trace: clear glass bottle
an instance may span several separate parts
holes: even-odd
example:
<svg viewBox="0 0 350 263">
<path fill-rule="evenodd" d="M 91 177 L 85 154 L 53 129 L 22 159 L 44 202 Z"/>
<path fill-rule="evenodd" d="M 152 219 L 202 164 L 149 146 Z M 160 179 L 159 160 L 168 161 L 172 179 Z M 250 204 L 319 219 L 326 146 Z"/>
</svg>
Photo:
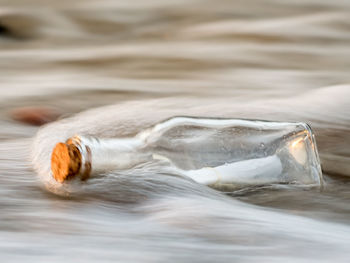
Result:
<svg viewBox="0 0 350 263">
<path fill-rule="evenodd" d="M 225 185 L 239 186 L 270 184 L 296 184 L 321 186 L 323 181 L 315 139 L 310 126 L 304 123 L 277 122 L 235 119 L 215 119 L 205 118 L 175 117 L 158 124 L 140 133 L 132 138 L 119 138 L 101 139 L 93 137 L 76 136 L 71 138 L 65 143 L 57 144 L 52 154 L 51 167 L 52 174 L 57 181 L 64 182 L 69 178 L 79 176 L 84 181 L 88 177 L 114 170 L 128 169 L 141 163 L 158 160 L 165 161 L 173 172 L 189 177 L 198 182 L 209 186 L 218 187 Z"/>
</svg>

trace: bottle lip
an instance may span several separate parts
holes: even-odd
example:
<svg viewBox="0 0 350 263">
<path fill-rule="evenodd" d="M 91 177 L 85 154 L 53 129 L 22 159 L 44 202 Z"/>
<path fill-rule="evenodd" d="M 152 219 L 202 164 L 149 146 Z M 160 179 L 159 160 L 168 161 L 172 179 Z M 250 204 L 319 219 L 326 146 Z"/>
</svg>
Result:
<svg viewBox="0 0 350 263">
<path fill-rule="evenodd" d="M 83 143 L 83 139 L 79 136 L 75 136 L 70 138 L 64 143 L 61 142 L 57 143 L 53 150 L 51 157 L 51 170 L 53 178 L 58 182 L 62 183 L 67 180 L 74 177 L 79 176 L 81 180 L 86 180 L 90 176 L 91 168 L 91 151 L 89 147 Z"/>
<path fill-rule="evenodd" d="M 80 136 L 75 136 L 67 140 L 67 144 L 74 145 L 80 151 L 81 157 L 81 165 L 79 173 L 81 181 L 87 180 L 90 176 L 92 167 L 92 156 L 90 147 L 84 142 L 84 138 Z"/>
</svg>

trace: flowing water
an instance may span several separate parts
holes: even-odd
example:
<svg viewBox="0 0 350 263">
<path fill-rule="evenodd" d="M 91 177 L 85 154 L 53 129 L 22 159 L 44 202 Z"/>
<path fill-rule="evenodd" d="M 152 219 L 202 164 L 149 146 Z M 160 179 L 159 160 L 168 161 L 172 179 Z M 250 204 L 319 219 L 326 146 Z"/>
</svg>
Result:
<svg viewBox="0 0 350 263">
<path fill-rule="evenodd" d="M 349 262 L 350 256 L 350 83 L 350 2 L 346 0 L 323 1 L 319 0 L 235 0 L 185 0 L 170 1 L 148 0 L 126 1 L 96 0 L 57 1 L 29 0 L 0 0 L 0 262 L 170 262 Z M 155 167 L 117 172 L 63 189 L 54 185 L 45 186 L 50 166 L 50 153 L 55 143 L 77 133 L 111 137 L 130 136 L 155 123 L 175 115 L 214 117 L 249 118 L 286 121 L 304 121 L 312 126 L 316 136 L 325 179 L 324 190 L 286 186 L 254 187 L 231 192 L 220 192 L 173 175 L 159 173 Z M 14 121 L 10 111 L 21 106 L 52 106 L 62 112 L 62 119 L 40 128 Z"/>
</svg>

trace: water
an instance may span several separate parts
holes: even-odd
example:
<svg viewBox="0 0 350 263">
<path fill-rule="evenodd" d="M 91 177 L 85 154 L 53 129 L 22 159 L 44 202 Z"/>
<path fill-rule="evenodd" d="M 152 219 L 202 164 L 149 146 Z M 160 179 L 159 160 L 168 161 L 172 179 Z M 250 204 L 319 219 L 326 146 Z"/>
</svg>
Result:
<svg viewBox="0 0 350 263">
<path fill-rule="evenodd" d="M 350 2 L 339 0 L 326 2 L 313 0 L 297 1 L 260 0 L 240 1 L 114 1 L 102 0 L 78 1 L 2 0 L 0 4 L 0 215 L 0 262 L 106 262 L 110 261 L 133 262 L 225 262 L 229 261 L 248 262 L 347 262 L 349 257 L 350 234 L 349 177 L 350 86 L 349 82 Z M 286 186 L 249 188 L 233 192 L 222 193 L 169 174 L 158 174 L 155 166 L 146 171 L 137 168 L 121 174 L 111 174 L 112 180 L 90 180 L 85 185 L 72 185 L 72 195 L 64 197 L 47 192 L 33 168 L 43 171 L 48 169 L 50 153 L 55 143 L 79 132 L 99 136 L 130 136 L 155 123 L 175 115 L 242 118 L 308 122 L 314 129 L 326 182 L 323 191 Z M 9 113 L 14 107 L 40 105 L 58 108 L 67 119 L 47 125 L 38 132 L 38 128 L 13 121 Z M 72 114 L 83 111 L 77 117 Z"/>
</svg>

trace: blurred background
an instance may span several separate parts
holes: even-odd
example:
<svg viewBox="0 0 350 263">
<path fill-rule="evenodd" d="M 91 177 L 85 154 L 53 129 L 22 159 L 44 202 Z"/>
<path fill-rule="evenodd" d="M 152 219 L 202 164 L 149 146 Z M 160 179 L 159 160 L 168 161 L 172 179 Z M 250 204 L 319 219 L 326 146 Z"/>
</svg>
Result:
<svg viewBox="0 0 350 263">
<path fill-rule="evenodd" d="M 317 0 L 183 0 L 171 1 L 149 0 L 120 1 L 114 0 L 45 0 L 0 0 L 0 262 L 63 262 L 94 262 L 98 261 L 129 262 L 224 262 L 235 260 L 239 262 L 267 261 L 272 262 L 345 262 L 349 259 L 350 231 L 350 183 L 350 134 L 350 0 L 325 1 Z M 275 189 L 252 189 L 242 192 L 222 193 L 174 180 L 174 188 L 150 184 L 140 190 L 136 184 L 130 195 L 142 194 L 129 205 L 116 193 L 125 191 L 112 184 L 106 191 L 87 187 L 86 195 L 63 199 L 44 190 L 34 171 L 31 156 L 36 155 L 36 148 L 31 145 L 41 125 L 52 122 L 35 141 L 64 135 L 63 127 L 53 122 L 92 108 L 81 118 L 77 130 L 86 129 L 97 134 L 132 135 L 142 128 L 174 115 L 191 115 L 213 117 L 236 117 L 308 122 L 314 127 L 326 183 L 325 190 Z M 93 119 L 108 118 L 124 123 L 123 130 L 88 121 L 89 116 Z M 71 128 L 76 124 L 68 120 Z"/>
</svg>

